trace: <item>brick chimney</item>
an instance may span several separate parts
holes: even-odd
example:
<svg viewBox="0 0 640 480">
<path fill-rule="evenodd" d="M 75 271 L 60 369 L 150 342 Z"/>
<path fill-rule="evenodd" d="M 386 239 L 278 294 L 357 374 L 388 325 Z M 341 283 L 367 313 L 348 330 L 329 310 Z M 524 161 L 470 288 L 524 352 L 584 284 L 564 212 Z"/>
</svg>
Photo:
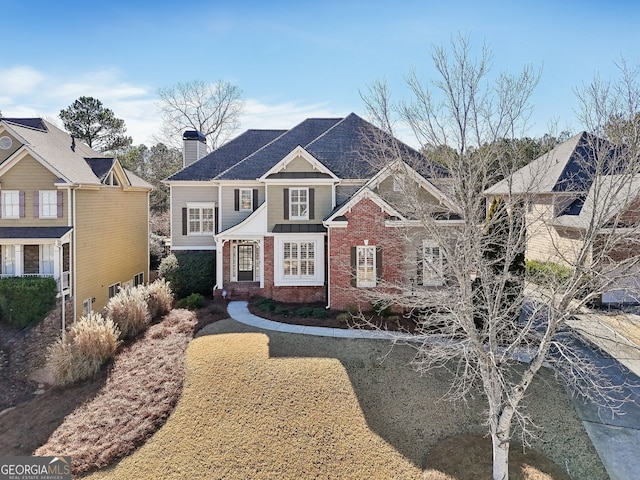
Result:
<svg viewBox="0 0 640 480">
<path fill-rule="evenodd" d="M 183 168 L 197 161 L 207 154 L 206 136 L 199 132 L 194 130 L 186 130 L 183 135 Z"/>
</svg>

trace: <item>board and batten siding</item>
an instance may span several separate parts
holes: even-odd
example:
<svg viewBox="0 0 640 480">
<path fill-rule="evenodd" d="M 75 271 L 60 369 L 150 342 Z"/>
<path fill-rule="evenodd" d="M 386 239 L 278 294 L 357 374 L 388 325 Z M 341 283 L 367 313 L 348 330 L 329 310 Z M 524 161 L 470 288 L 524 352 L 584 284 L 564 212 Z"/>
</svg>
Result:
<svg viewBox="0 0 640 480">
<path fill-rule="evenodd" d="M 119 282 L 123 285 L 139 273 L 144 273 L 145 284 L 149 279 L 148 232 L 148 193 L 144 191 L 125 191 L 120 187 L 100 187 L 100 190 L 76 190 L 76 224 L 75 229 L 76 247 L 76 314 L 78 319 L 82 313 L 82 300 L 94 297 L 93 310 L 100 311 L 107 303 L 109 286 Z"/>
<path fill-rule="evenodd" d="M 328 215 L 332 210 L 332 185 L 316 185 L 310 184 L 304 185 L 297 183 L 289 185 L 274 184 L 267 187 L 268 211 L 267 229 L 270 233 L 276 224 L 286 223 L 307 224 L 318 224 L 322 223 L 322 219 Z M 284 213 L 284 188 L 314 188 L 314 218 L 307 220 L 285 220 Z"/>
<path fill-rule="evenodd" d="M 65 190 L 57 190 L 54 184 L 58 177 L 30 156 L 26 156 L 0 177 L 0 190 L 16 190 L 24 192 L 24 217 L 17 219 L 0 219 L 7 226 L 40 226 L 44 227 L 68 225 L 68 210 L 67 206 L 68 196 Z M 44 219 L 39 218 L 39 214 L 34 197 L 34 193 L 42 190 L 57 191 L 62 192 L 62 216 L 58 218 Z"/>
<path fill-rule="evenodd" d="M 183 235 L 182 222 L 182 209 L 187 207 L 187 204 L 193 202 L 202 202 L 218 204 L 218 187 L 211 185 L 204 185 L 200 186 L 196 185 L 175 185 L 171 187 L 171 216 L 172 228 L 171 232 L 172 236 L 171 241 L 172 248 L 177 247 L 187 247 L 195 249 L 204 247 L 209 248 L 214 246 L 213 235 Z"/>
<path fill-rule="evenodd" d="M 222 204 L 221 215 L 220 231 L 223 231 L 238 224 L 248 217 L 253 211 L 235 211 L 235 190 L 242 189 L 249 189 L 253 191 L 257 189 L 258 193 L 258 198 L 257 205 L 253 205 L 254 210 L 258 208 L 265 200 L 265 187 L 262 185 L 241 186 L 237 185 L 227 185 L 221 186 L 222 190 L 221 206 Z"/>
</svg>

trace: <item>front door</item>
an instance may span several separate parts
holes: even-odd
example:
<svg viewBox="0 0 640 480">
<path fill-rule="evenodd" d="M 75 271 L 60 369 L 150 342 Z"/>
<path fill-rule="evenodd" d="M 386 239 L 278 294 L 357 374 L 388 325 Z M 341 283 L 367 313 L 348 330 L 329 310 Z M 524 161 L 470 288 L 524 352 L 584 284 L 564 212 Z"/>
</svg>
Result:
<svg viewBox="0 0 640 480">
<path fill-rule="evenodd" d="M 254 245 L 238 245 L 237 251 L 238 253 L 238 281 L 254 281 Z"/>
</svg>

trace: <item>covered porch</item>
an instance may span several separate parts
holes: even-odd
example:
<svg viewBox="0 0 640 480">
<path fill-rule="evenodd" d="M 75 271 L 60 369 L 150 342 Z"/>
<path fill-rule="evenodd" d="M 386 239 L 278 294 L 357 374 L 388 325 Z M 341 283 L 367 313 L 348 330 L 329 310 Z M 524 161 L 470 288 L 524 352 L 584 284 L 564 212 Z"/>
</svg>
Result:
<svg viewBox="0 0 640 480">
<path fill-rule="evenodd" d="M 59 294 L 71 295 L 71 262 L 70 247 L 72 227 L 3 227 L 0 231 L 0 278 L 15 277 L 50 277 L 55 279 L 58 285 Z"/>
</svg>

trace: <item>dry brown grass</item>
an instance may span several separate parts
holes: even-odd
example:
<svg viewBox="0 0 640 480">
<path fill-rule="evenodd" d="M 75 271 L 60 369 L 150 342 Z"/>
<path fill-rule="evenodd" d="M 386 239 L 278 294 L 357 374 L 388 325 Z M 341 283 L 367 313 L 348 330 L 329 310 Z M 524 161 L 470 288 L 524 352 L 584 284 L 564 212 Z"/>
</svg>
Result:
<svg viewBox="0 0 640 480">
<path fill-rule="evenodd" d="M 173 295 L 169 283 L 164 280 L 166 279 L 158 279 L 146 287 L 148 309 L 152 319 L 157 319 L 167 314 L 171 309 L 173 302 Z"/>
<path fill-rule="evenodd" d="M 151 320 L 151 317 L 147 303 L 147 296 L 146 287 L 141 286 L 137 287 L 124 287 L 113 297 L 109 301 L 105 309 L 106 313 L 106 317 L 111 319 L 118 327 L 121 333 L 121 339 L 132 338 L 147 328 Z"/>
<path fill-rule="evenodd" d="M 110 319 L 104 319 L 99 313 L 91 312 L 90 314 L 82 317 L 70 328 L 63 339 L 61 338 L 49 347 L 47 361 L 53 371 L 55 385 L 61 386 L 91 377 L 99 371 L 104 362 L 114 356 L 119 344 L 119 330 Z"/>
<path fill-rule="evenodd" d="M 378 361 L 389 349 L 385 342 L 362 340 L 342 340 L 276 333 L 261 334 L 230 320 L 210 325 L 203 331 L 218 334 L 196 338 L 187 349 L 185 386 L 179 403 L 165 425 L 140 449 L 114 466 L 91 475 L 92 479 L 170 478 L 217 479 L 296 479 L 317 478 L 462 480 L 448 466 L 437 472 L 430 464 L 434 459 L 427 453 L 452 434 L 467 432 L 484 432 L 481 411 L 484 405 L 478 397 L 466 405 L 453 405 L 439 401 L 452 377 L 445 370 L 421 377 L 407 367 L 412 350 L 400 347 L 393 350 L 382 364 Z M 574 478 L 605 479 L 606 475 L 598 458 L 564 393 L 549 376 L 533 384 L 529 413 L 542 429 L 533 446 L 570 470 Z M 547 477 L 535 471 L 522 477 L 528 480 L 558 479 L 562 476 Z M 462 450 L 453 459 L 455 463 L 470 452 Z"/>
<path fill-rule="evenodd" d="M 35 451 L 35 455 L 71 455 L 73 460 L 73 471 L 77 473 L 104 466 L 131 452 L 140 445 L 165 422 L 180 394 L 184 377 L 184 352 L 192 336 L 196 321 L 195 315 L 184 310 L 176 310 L 165 317 L 162 322 L 150 327 L 140 339 L 124 348 L 117 357 L 110 371 L 106 383 L 97 395 L 75 409 L 51 435 L 46 443 Z"/>
</svg>

